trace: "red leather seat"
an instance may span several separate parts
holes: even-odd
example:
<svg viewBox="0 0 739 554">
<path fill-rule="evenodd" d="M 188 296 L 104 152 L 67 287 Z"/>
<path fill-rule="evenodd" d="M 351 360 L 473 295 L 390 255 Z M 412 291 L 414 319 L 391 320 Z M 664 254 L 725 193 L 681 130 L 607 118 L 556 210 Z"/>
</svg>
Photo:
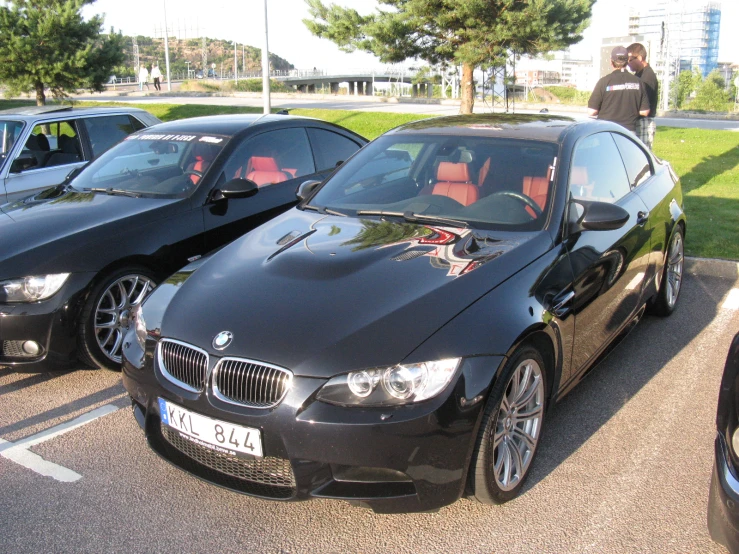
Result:
<svg viewBox="0 0 739 554">
<path fill-rule="evenodd" d="M 543 210 L 546 204 L 549 188 L 549 180 L 545 177 L 539 177 L 525 176 L 523 179 L 523 194 L 534 200 L 539 207 Z"/>
<path fill-rule="evenodd" d="M 272 157 L 252 156 L 247 164 L 247 174 L 245 178 L 254 182 L 259 186 L 277 183 L 285 181 L 291 178 L 287 173 L 279 170 L 276 160 Z"/>
<path fill-rule="evenodd" d="M 467 207 L 479 199 L 479 190 L 477 186 L 470 181 L 469 168 L 466 163 L 440 162 L 437 171 L 437 183 L 433 186 L 432 194 L 437 195 L 443 195 L 453 199 Z"/>
<path fill-rule="evenodd" d="M 196 143 L 193 148 L 193 155 L 194 161 L 187 166 L 187 171 L 196 171 L 203 175 L 215 159 L 217 152 L 212 146 L 204 143 Z M 190 178 L 193 184 L 197 184 L 201 177 L 197 175 L 190 175 Z"/>
</svg>

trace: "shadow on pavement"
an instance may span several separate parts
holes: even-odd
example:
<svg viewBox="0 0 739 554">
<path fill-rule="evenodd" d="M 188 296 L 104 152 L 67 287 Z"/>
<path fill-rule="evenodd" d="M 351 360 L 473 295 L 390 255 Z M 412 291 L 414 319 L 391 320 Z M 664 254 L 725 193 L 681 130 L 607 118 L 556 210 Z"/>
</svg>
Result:
<svg viewBox="0 0 739 554">
<path fill-rule="evenodd" d="M 83 397 L 76 400 L 10 424 L 0 428 L 0 436 L 16 432 L 26 428 L 45 423 L 54 419 L 66 416 L 94 405 L 111 401 L 117 399 L 125 394 L 125 390 L 120 382 L 117 384 Z"/>
<path fill-rule="evenodd" d="M 549 412 L 538 453 L 522 494 L 535 486 L 574 453 L 629 402 L 640 390 L 713 321 L 727 292 L 736 285 L 731 280 L 708 277 L 697 278 L 686 274 L 681 300 L 672 316 L 665 318 L 646 316 L 613 352 L 590 372 L 589 376 Z M 686 306 L 688 302 L 705 308 L 698 311 L 689 311 Z M 715 383 L 717 395 L 719 383 Z"/>
</svg>

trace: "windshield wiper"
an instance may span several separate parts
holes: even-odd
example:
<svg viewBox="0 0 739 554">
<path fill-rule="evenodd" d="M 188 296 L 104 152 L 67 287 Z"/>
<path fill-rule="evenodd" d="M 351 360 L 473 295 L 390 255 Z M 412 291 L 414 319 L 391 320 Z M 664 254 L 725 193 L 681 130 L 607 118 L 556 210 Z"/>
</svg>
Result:
<svg viewBox="0 0 739 554">
<path fill-rule="evenodd" d="M 98 192 L 105 193 L 111 195 L 120 195 L 138 198 L 142 195 L 139 193 L 123 189 L 107 188 L 97 188 L 93 188 L 83 189 L 83 191 Z"/>
<path fill-rule="evenodd" d="M 456 227 L 468 228 L 469 224 L 465 221 L 456 219 L 439 216 L 423 214 L 417 214 L 410 211 L 402 212 L 395 212 L 379 210 L 359 210 L 356 215 L 369 215 L 384 216 L 399 217 L 404 219 L 409 222 L 416 223 L 438 223 Z"/>
</svg>

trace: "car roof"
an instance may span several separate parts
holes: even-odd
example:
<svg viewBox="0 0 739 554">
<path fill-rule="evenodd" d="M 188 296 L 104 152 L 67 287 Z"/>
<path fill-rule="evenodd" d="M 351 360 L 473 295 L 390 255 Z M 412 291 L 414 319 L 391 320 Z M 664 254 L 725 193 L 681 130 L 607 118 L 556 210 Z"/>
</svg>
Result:
<svg viewBox="0 0 739 554">
<path fill-rule="evenodd" d="M 536 114 L 471 114 L 441 117 L 421 120 L 406 124 L 394 129 L 386 134 L 421 134 L 483 136 L 499 138 L 523 139 L 558 142 L 566 131 L 577 125 L 592 120 L 585 118 L 580 119 L 564 116 Z"/>
<path fill-rule="evenodd" d="M 275 114 L 266 115 L 258 114 L 224 114 L 183 119 L 159 124 L 155 128 L 158 133 L 164 132 L 171 133 L 209 133 L 233 136 L 251 126 L 295 120 L 304 121 L 312 121 L 319 124 L 332 125 L 317 119 L 305 117 Z M 141 132 L 152 132 L 151 128 Z"/>
<path fill-rule="evenodd" d="M 68 106 L 55 106 L 23 106 L 4 110 L 0 110 L 0 117 L 7 115 L 11 115 L 18 119 L 29 120 L 43 119 L 47 117 L 53 117 L 59 114 L 63 116 L 68 114 L 75 117 L 83 116 L 122 113 L 141 113 L 146 111 L 138 108 L 124 106 L 118 107 L 99 107 L 79 108 Z"/>
</svg>

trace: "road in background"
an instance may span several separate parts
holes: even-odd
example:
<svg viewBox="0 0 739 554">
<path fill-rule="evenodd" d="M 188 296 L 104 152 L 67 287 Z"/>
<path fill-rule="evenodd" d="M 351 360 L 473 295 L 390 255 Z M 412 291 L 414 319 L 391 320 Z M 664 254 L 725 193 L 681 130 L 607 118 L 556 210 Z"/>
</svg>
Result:
<svg viewBox="0 0 739 554">
<path fill-rule="evenodd" d="M 306 95 L 284 98 L 274 94 L 271 99 L 272 108 L 281 109 L 328 109 L 440 115 L 455 115 L 459 113 L 459 104 L 430 104 L 388 100 L 380 101 L 344 96 L 312 98 Z M 230 106 L 243 106 L 259 108 L 263 106 L 261 97 L 155 95 L 143 96 L 115 96 L 110 93 L 75 96 L 76 101 L 111 101 L 135 104 L 192 104 Z M 662 126 L 739 131 L 739 120 L 686 119 L 657 117 L 657 124 Z M 565 107 L 553 105 L 547 107 L 550 115 L 566 115 L 576 117 L 587 117 L 585 107 Z M 487 102 L 476 100 L 474 107 L 474 113 L 502 113 L 504 110 Z M 538 109 L 534 110 L 518 107 L 515 113 L 539 113 Z"/>
<path fill-rule="evenodd" d="M 713 461 L 714 422 L 720 378 L 731 338 L 739 328 L 739 311 L 733 299 L 739 288 L 739 265 L 728 262 L 690 262 L 678 308 L 671 318 L 647 317 L 591 375 L 549 413 L 539 451 L 522 496 L 503 506 L 486 506 L 464 499 L 433 514 L 380 515 L 337 501 L 317 500 L 306 503 L 280 503 L 247 497 L 206 484 L 166 463 L 151 451 L 127 406 L 30 448 L 31 453 L 82 476 L 71 483 L 44 476 L 4 457 L 0 444 L 2 552 L 228 552 L 323 553 L 328 552 L 401 553 L 582 552 L 605 553 L 646 552 L 725 552 L 710 540 L 706 527 L 706 508 Z M 88 370 L 25 376 L 0 368 L 0 438 L 17 443 L 104 406 L 123 407 L 128 403 L 118 373 Z"/>
</svg>

